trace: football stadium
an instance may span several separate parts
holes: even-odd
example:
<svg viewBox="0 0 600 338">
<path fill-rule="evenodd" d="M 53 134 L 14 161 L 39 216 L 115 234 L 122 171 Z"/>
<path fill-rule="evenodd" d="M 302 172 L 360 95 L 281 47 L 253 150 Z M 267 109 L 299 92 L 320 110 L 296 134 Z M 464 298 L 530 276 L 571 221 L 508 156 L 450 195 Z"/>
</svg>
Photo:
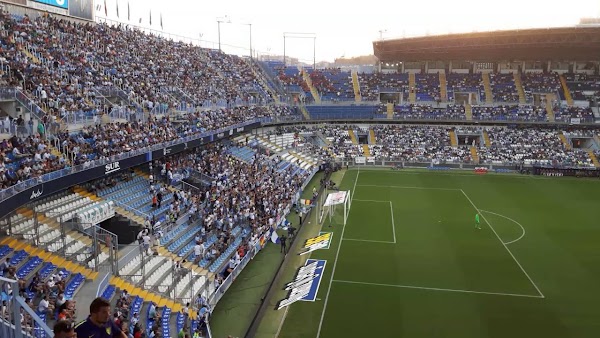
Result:
<svg viewBox="0 0 600 338">
<path fill-rule="evenodd" d="M 344 12 L 303 13 L 286 21 L 261 9 L 250 22 L 223 15 L 225 4 L 203 9 L 197 2 L 158 5 L 159 1 L 95 0 L 1 0 L 0 15 L 0 338 L 211 337 L 302 338 L 306 337 L 591 338 L 600 335 L 600 228 L 598 218 L 600 207 L 600 19 L 584 15 L 599 9 L 587 4 L 543 3 L 527 29 L 517 8 L 511 22 L 500 7 L 497 15 L 472 8 L 474 27 L 493 27 L 480 32 L 440 8 L 463 10 L 468 1 L 430 6 L 404 21 L 393 20 L 396 33 L 424 15 L 424 32 L 389 36 L 386 29 L 364 42 L 358 30 L 377 30 L 365 11 L 340 19 Z M 206 36 L 189 16 L 204 9 L 197 21 L 212 17 Z M 472 28 L 428 32 L 451 21 Z M 355 56 L 323 61 L 347 47 Z M 390 5 L 390 10 L 419 9 L 420 4 Z M 481 22 L 501 22 L 505 19 L 515 25 L 485 26 Z M 361 57 L 355 44 L 368 43 Z M 281 40 L 271 48 L 273 30 Z M 291 23 L 297 21 L 307 27 L 301 32 Z M 323 31 L 337 31 L 332 41 Z"/>
</svg>

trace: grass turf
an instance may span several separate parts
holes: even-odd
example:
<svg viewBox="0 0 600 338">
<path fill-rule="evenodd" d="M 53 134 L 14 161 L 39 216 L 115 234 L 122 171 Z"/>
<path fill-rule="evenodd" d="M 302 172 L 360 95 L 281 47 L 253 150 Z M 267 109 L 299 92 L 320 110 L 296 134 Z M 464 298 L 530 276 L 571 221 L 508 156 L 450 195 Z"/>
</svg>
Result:
<svg viewBox="0 0 600 338">
<path fill-rule="evenodd" d="M 599 230 L 597 219 L 599 180 L 566 178 L 542 178 L 506 175 L 479 176 L 449 173 L 369 170 L 346 172 L 341 188 L 355 191 L 347 226 L 341 225 L 339 212 L 333 226 L 324 225 L 324 231 L 334 231 L 334 238 L 330 249 L 313 252 L 311 257 L 329 261 L 315 302 L 297 302 L 289 307 L 279 337 L 316 337 L 321 323 L 320 337 L 584 337 L 596 337 L 600 329 L 600 291 L 596 288 L 600 281 Z M 474 228 L 475 206 L 482 211 L 482 231 Z M 345 239 L 339 249 L 341 232 Z"/>
</svg>

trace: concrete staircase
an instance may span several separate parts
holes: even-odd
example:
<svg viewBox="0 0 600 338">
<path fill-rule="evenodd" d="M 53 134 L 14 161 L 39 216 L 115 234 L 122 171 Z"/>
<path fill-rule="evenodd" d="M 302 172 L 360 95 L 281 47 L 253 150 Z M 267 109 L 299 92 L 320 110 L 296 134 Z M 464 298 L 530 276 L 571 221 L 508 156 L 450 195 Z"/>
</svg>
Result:
<svg viewBox="0 0 600 338">
<path fill-rule="evenodd" d="M 409 73 L 409 90 L 410 88 L 409 95 L 409 102 L 412 104 L 416 103 L 416 90 L 417 92 L 416 85 L 416 77 L 415 73 Z"/>
<path fill-rule="evenodd" d="M 562 89 L 564 93 L 566 101 L 568 106 L 573 106 L 574 102 L 571 93 L 569 89 L 565 78 L 563 74 L 562 73 L 559 77 L 561 83 Z"/>
<path fill-rule="evenodd" d="M 21 51 L 34 63 L 37 64 L 41 64 L 41 62 L 38 57 L 33 54 L 28 50 L 25 48 L 24 47 Z"/>
<path fill-rule="evenodd" d="M 373 129 L 369 129 L 369 144 L 376 144 L 376 137 Z"/>
<path fill-rule="evenodd" d="M 488 134 L 487 131 L 484 130 L 483 133 L 483 138 L 485 146 L 486 147 L 491 147 L 491 142 Z"/>
<path fill-rule="evenodd" d="M 317 90 L 313 85 L 309 73 L 302 69 L 302 75 L 304 80 L 308 86 L 315 102 L 317 104 L 321 104 L 321 98 Z"/>
<path fill-rule="evenodd" d="M 361 94 L 360 91 L 360 87 L 359 83 L 358 74 L 356 70 L 352 70 L 351 74 L 353 87 L 355 98 L 355 102 L 361 102 L 362 100 Z"/>
<path fill-rule="evenodd" d="M 593 150 L 588 150 L 588 155 L 590 158 L 595 168 L 600 168 L 600 161 L 599 163 L 598 159 Z"/>
<path fill-rule="evenodd" d="M 350 138 L 352 142 L 352 144 L 357 145 L 358 145 L 358 142 L 354 131 L 355 130 L 349 129 L 348 133 L 349 133 Z"/>
<path fill-rule="evenodd" d="M 441 72 L 439 73 L 440 91 L 440 97 L 442 102 L 447 102 L 448 98 L 447 89 L 447 83 L 446 76 L 445 72 Z"/>
<path fill-rule="evenodd" d="M 299 106 L 305 120 L 311 120 L 311 117 L 308 111 L 304 105 L 301 105 Z"/>
<path fill-rule="evenodd" d="M 458 145 L 458 141 L 457 136 L 455 131 L 451 130 L 449 133 L 450 141 L 452 147 L 457 147 Z"/>
<path fill-rule="evenodd" d="M 472 108 L 471 104 L 467 104 L 469 103 L 465 104 L 465 112 L 466 120 L 471 121 L 473 120 L 472 109 Z"/>
<path fill-rule="evenodd" d="M 387 108 L 387 118 L 388 120 L 392 120 L 394 116 L 394 104 L 392 103 L 387 103 L 386 110 Z"/>
<path fill-rule="evenodd" d="M 475 146 L 471 146 L 470 149 L 471 156 L 473 161 L 475 164 L 479 164 L 479 159 L 476 147 Z"/>
<path fill-rule="evenodd" d="M 545 105 L 547 116 L 547 120 L 550 122 L 555 122 L 555 117 L 553 109 L 552 102 L 553 101 L 555 96 L 552 94 L 546 94 L 546 101 Z"/>
<path fill-rule="evenodd" d="M 281 102 L 277 93 L 268 83 L 264 78 L 257 70 L 254 64 L 253 65 L 251 61 L 250 62 L 248 66 L 252 71 L 255 77 L 263 88 L 266 88 L 269 93 L 275 102 L 276 104 L 280 104 Z"/>
<path fill-rule="evenodd" d="M 367 157 L 371 157 L 370 149 L 369 149 L 368 145 L 362 145 L 363 151 L 365 156 Z"/>
<path fill-rule="evenodd" d="M 566 150 L 571 150 L 572 148 L 572 147 L 569 141 L 566 137 L 561 131 L 558 135 L 562 142 Z"/>
<path fill-rule="evenodd" d="M 489 73 L 485 72 L 487 73 L 482 73 L 482 78 L 484 86 L 485 96 L 485 100 L 487 104 L 492 104 L 493 102 L 493 95 L 490 78 Z"/>
<path fill-rule="evenodd" d="M 513 73 L 513 76 L 515 84 L 519 97 L 519 103 L 524 104 L 526 103 L 526 101 L 524 89 L 522 84 L 521 77 L 520 73 L 516 72 L 517 73 Z"/>
</svg>

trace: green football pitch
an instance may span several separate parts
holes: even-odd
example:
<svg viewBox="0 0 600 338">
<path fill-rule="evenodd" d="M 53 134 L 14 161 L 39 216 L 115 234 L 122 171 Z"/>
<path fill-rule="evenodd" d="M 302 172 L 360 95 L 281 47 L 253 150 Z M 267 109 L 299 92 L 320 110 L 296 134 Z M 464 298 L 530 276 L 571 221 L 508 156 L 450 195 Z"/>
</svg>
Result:
<svg viewBox="0 0 600 338">
<path fill-rule="evenodd" d="M 341 206 L 337 208 L 331 225 L 327 219 L 320 230 L 334 233 L 330 248 L 312 252 L 310 258 L 328 261 L 315 302 L 297 302 L 285 309 L 278 327 L 278 337 L 476 337 L 598 337 L 600 333 L 600 181 L 570 178 L 549 178 L 508 175 L 476 175 L 418 171 L 350 170 L 345 173 L 340 188 L 353 194 L 347 223 L 343 226 Z M 481 229 L 475 229 L 475 213 L 481 216 Z"/>
</svg>

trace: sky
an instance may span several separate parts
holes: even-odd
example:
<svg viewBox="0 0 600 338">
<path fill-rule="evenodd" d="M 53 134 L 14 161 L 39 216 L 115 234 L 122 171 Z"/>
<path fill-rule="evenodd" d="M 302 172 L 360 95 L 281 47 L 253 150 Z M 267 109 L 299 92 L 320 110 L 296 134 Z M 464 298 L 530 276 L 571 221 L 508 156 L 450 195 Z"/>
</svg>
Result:
<svg viewBox="0 0 600 338">
<path fill-rule="evenodd" d="M 600 17 L 600 0 L 505 0 L 497 2 L 482 0 L 453 0 L 385 1 L 375 0 L 366 2 L 309 0 L 294 2 L 270 0 L 222 0 L 218 1 L 178 0 L 96 0 L 96 4 L 103 8 L 96 12 L 97 18 L 105 18 L 104 2 L 108 9 L 108 19 L 148 27 L 150 12 L 152 12 L 152 28 L 161 32 L 160 19 L 162 13 L 163 28 L 162 32 L 202 40 L 201 46 L 211 48 L 218 48 L 218 20 L 224 21 L 220 25 L 221 48 L 226 52 L 241 55 L 249 55 L 251 26 L 253 55 L 284 55 L 284 33 L 310 33 L 316 35 L 314 52 L 318 61 L 332 61 L 336 58 L 373 54 L 372 42 L 381 38 L 385 39 L 466 32 L 547 27 L 560 27 L 576 25 L 582 17 Z M 305 62 L 313 63 L 313 39 L 290 38 L 286 39 L 286 55 L 296 57 Z M 127 8 L 129 2 L 131 21 L 127 21 Z M 115 14 L 118 3 L 120 18 Z"/>
</svg>

